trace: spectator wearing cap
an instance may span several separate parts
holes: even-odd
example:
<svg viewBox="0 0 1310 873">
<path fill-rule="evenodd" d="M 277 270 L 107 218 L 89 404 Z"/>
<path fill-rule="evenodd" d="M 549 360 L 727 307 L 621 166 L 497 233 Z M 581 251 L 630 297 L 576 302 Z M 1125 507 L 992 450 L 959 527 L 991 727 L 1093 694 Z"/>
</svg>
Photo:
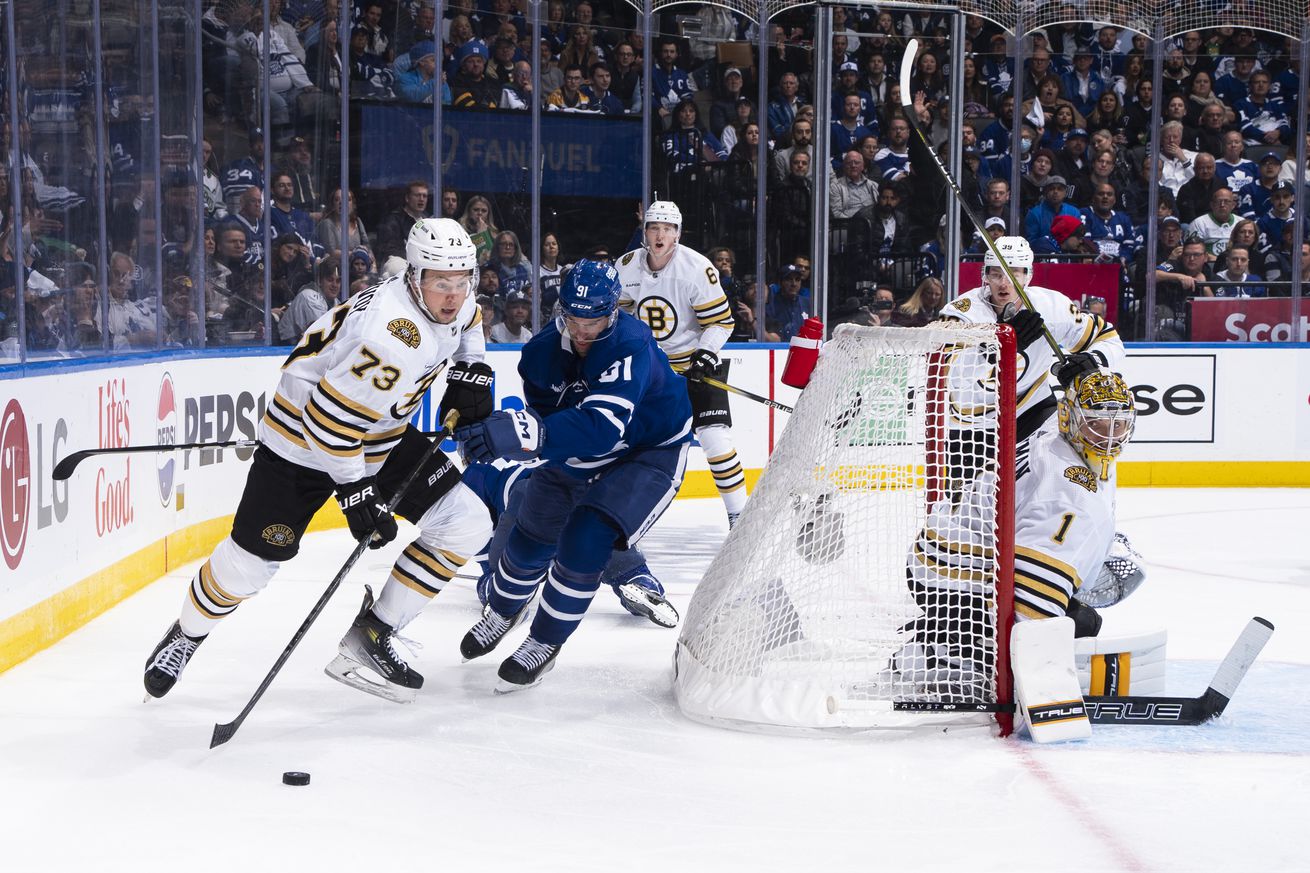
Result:
<svg viewBox="0 0 1310 873">
<path fill-rule="evenodd" d="M 1084 128 L 1075 127 L 1067 133 L 1063 147 L 1056 157 L 1055 171 L 1064 177 L 1070 188 L 1068 199 L 1081 208 L 1090 204 L 1092 193 L 1090 182 L 1090 161 L 1087 156 L 1089 136 Z"/>
<path fill-rule="evenodd" d="M 350 89 L 352 96 L 376 99 L 393 99 L 394 74 L 385 56 L 368 51 L 370 33 L 367 28 L 357 26 L 351 31 L 350 52 Z"/>
<path fill-rule="evenodd" d="M 1280 97 L 1270 96 L 1270 74 L 1263 70 L 1257 70 L 1251 74 L 1249 81 L 1249 94 L 1247 98 L 1236 102 L 1233 108 L 1238 118 L 1237 123 L 1248 146 L 1288 145 L 1291 141 L 1292 130 L 1288 115 L 1287 105 Z"/>
<path fill-rule="evenodd" d="M 1062 75 L 1062 81 L 1065 94 L 1079 114 L 1086 117 L 1095 109 L 1100 96 L 1107 88 L 1106 82 L 1098 70 L 1094 69 L 1094 57 L 1090 48 L 1080 47 L 1075 50 L 1072 69 Z"/>
<path fill-rule="evenodd" d="M 301 135 L 292 138 L 286 155 L 285 170 L 291 176 L 293 185 L 292 204 L 295 208 L 304 210 L 317 220 L 323 208 L 323 202 L 315 174 L 311 149 L 307 139 Z"/>
<path fill-rule="evenodd" d="M 1006 222 L 1004 218 L 998 217 L 990 217 L 984 221 L 984 231 L 993 242 L 1006 235 Z M 973 243 L 969 249 L 969 253 L 977 254 L 986 252 L 990 249 L 975 229 L 973 236 Z"/>
<path fill-rule="evenodd" d="M 283 343 L 293 343 L 301 337 L 311 324 L 337 304 L 341 292 L 340 265 L 336 259 L 326 258 L 319 262 L 314 272 L 314 282 L 300 288 L 279 320 L 277 326 L 278 334 Z"/>
<path fill-rule="evenodd" d="M 1058 175 L 1050 175 L 1045 180 L 1042 187 L 1042 199 L 1026 213 L 1024 223 L 1024 236 L 1032 243 L 1051 233 L 1053 221 L 1060 216 L 1069 216 L 1081 221 L 1081 217 L 1077 208 L 1065 202 L 1067 191 L 1067 186 L 1064 178 Z"/>
<path fill-rule="evenodd" d="M 489 335 L 490 331 L 498 321 L 494 296 L 480 290 L 476 298 L 476 301 L 482 313 L 482 324 L 484 335 Z"/>
<path fill-rule="evenodd" d="M 1204 152 L 1198 152 L 1194 164 L 1194 175 L 1179 190 L 1176 200 L 1176 209 L 1182 221 L 1189 223 L 1208 210 L 1214 191 L 1225 184 L 1218 178 L 1216 170 L 1217 162 L 1213 156 Z"/>
<path fill-rule="evenodd" d="M 1293 220 L 1295 213 L 1293 208 L 1294 194 L 1294 185 L 1288 182 L 1278 182 L 1269 194 L 1269 210 L 1256 219 L 1262 248 L 1267 248 L 1276 245 L 1281 238 L 1283 227 Z"/>
<path fill-rule="evenodd" d="M 877 135 L 875 131 L 860 121 L 862 102 L 859 94 L 849 93 L 843 96 L 842 114 L 832 122 L 830 133 L 830 146 L 833 156 L 832 161 L 834 172 L 840 172 L 844 155 L 854 149 L 856 143 L 865 136 Z"/>
<path fill-rule="evenodd" d="M 492 56 L 487 64 L 486 75 L 490 78 L 494 79 L 503 86 L 511 81 L 514 65 L 518 55 L 518 50 L 516 40 L 503 35 L 495 37 L 491 45 L 491 52 Z"/>
<path fill-rule="evenodd" d="M 232 214 L 237 211 L 242 193 L 251 186 L 262 188 L 264 184 L 264 135 L 261 127 L 252 127 L 248 136 L 249 152 L 247 156 L 235 160 L 224 166 L 219 175 L 222 187 L 222 192 L 227 212 Z"/>
<path fill-rule="evenodd" d="M 1239 199 L 1237 210 L 1241 215 L 1255 219 L 1268 211 L 1270 204 L 1270 196 L 1279 180 L 1281 169 L 1281 162 L 1276 152 L 1267 152 L 1259 159 L 1257 176 L 1254 184 L 1248 184 L 1238 193 Z"/>
<path fill-rule="evenodd" d="M 515 288 L 505 293 L 503 307 L 503 320 L 490 328 L 489 341 L 493 343 L 518 344 L 526 343 L 533 335 L 528 325 L 531 317 L 532 301 L 528 285 L 523 288 Z"/>
<path fill-rule="evenodd" d="M 608 116 L 626 115 L 626 109 L 622 101 L 611 92 L 612 80 L 612 70 L 606 62 L 598 62 L 592 65 L 590 72 L 590 84 L 583 87 L 583 92 L 588 98 L 591 105 L 599 109 L 601 113 Z"/>
<path fill-rule="evenodd" d="M 731 66 L 724 70 L 721 83 L 710 111 L 710 131 L 721 138 L 724 128 L 736 120 L 736 107 L 739 100 L 746 95 L 743 90 L 744 80 L 741 69 Z"/>
<path fill-rule="evenodd" d="M 1082 221 L 1087 230 L 1087 239 L 1096 245 L 1103 260 L 1115 259 L 1125 266 L 1131 263 L 1135 255 L 1136 233 L 1131 220 L 1127 214 L 1117 209 L 1118 192 L 1113 183 L 1096 184 L 1092 197 L 1092 205 L 1082 209 Z"/>
<path fill-rule="evenodd" d="M 877 106 L 871 94 L 859 88 L 859 67 L 854 61 L 847 61 L 841 64 L 836 84 L 832 96 L 832 118 L 841 118 L 845 112 L 845 98 L 850 95 L 857 95 L 860 99 L 859 122 L 870 128 L 875 135 L 880 132 L 877 114 Z"/>
<path fill-rule="evenodd" d="M 452 105 L 458 108 L 475 109 L 494 109 L 499 107 L 502 89 L 501 84 L 485 76 L 485 69 L 488 58 L 487 47 L 479 40 L 471 40 L 458 48 L 455 55 L 458 71 L 451 85 Z"/>
<path fill-rule="evenodd" d="M 1235 246 L 1226 251 L 1226 267 L 1215 274 L 1215 278 L 1225 283 L 1215 287 L 1215 297 L 1267 297 L 1267 287 L 1257 284 L 1250 284 L 1262 281 L 1262 277 L 1250 272 L 1251 260 L 1251 250 L 1244 246 Z"/>
<path fill-rule="evenodd" d="M 434 81 L 437 74 L 436 44 L 431 41 L 423 41 L 414 45 L 410 51 L 411 67 L 396 78 L 396 91 L 402 100 L 417 103 L 433 103 Z M 452 97 L 449 86 L 443 82 L 441 86 L 443 105 L 449 105 Z"/>
<path fill-rule="evenodd" d="M 780 341 L 787 341 L 795 334 L 810 315 L 810 299 L 800 295 L 802 281 L 800 269 L 793 264 L 788 264 L 781 268 L 779 282 L 769 287 L 769 298 L 765 306 L 766 323 L 775 326 Z"/>
<path fill-rule="evenodd" d="M 1190 223 L 1189 234 L 1202 240 L 1206 245 L 1207 254 L 1211 262 L 1226 249 L 1233 228 L 1241 218 L 1234 212 L 1237 204 L 1237 195 L 1228 187 L 1218 187 L 1212 196 L 1210 210 Z"/>
</svg>

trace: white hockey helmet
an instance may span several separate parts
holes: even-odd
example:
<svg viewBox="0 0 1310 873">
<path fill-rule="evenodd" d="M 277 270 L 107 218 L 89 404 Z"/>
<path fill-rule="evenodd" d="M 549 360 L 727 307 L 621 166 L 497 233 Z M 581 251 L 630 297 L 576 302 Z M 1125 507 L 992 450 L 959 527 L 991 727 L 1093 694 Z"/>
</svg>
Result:
<svg viewBox="0 0 1310 873">
<path fill-rule="evenodd" d="M 657 201 L 651 202 L 647 208 L 643 217 L 643 227 L 651 223 L 666 223 L 674 225 L 680 233 L 682 226 L 682 215 L 677 205 L 671 201 Z"/>
<path fill-rule="evenodd" d="M 468 271 L 468 295 L 475 294 L 479 282 L 477 250 L 464 228 L 456 221 L 446 218 L 420 218 L 412 227 L 406 241 L 406 260 L 409 267 L 407 284 L 412 298 L 418 307 L 433 321 L 437 320 L 428 307 L 419 288 L 419 280 L 424 269 L 444 271 Z"/>
<path fill-rule="evenodd" d="M 1100 464 L 1099 477 L 1107 480 L 1110 464 L 1122 451 L 1134 432 L 1136 416 L 1135 400 L 1130 388 L 1119 374 L 1102 367 L 1080 378 L 1066 390 L 1059 401 L 1057 419 L 1061 435 L 1091 463 Z"/>
<path fill-rule="evenodd" d="M 1027 240 L 1021 236 L 1002 236 L 995 241 L 995 248 L 1005 260 L 1011 270 L 1031 270 L 1034 259 L 1032 250 Z M 991 267 L 1001 267 L 1001 263 L 989 245 L 984 252 L 984 269 Z"/>
</svg>

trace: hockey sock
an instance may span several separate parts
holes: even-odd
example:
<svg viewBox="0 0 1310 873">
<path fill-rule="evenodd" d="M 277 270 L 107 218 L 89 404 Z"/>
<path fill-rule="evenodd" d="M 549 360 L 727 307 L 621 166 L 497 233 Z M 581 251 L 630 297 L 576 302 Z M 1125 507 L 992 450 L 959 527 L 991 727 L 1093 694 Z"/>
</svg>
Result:
<svg viewBox="0 0 1310 873">
<path fill-rule="evenodd" d="M 516 525 L 512 530 L 500 559 L 496 564 L 488 603 L 492 610 L 503 616 L 515 615 L 526 605 L 544 576 L 553 550 L 552 544 L 540 542 L 527 535 Z"/>
<path fill-rule="evenodd" d="M 645 556 L 637 546 L 630 546 L 626 549 L 617 549 L 613 551 L 609 561 L 603 572 L 603 583 L 612 585 L 627 574 L 636 569 L 646 565 Z"/>
<path fill-rule="evenodd" d="M 419 539 L 410 544 L 399 557 L 373 609 L 378 618 L 397 630 L 401 629 L 416 617 L 426 605 L 456 574 L 467 558 L 445 549 L 440 549 L 424 543 Z"/>
<path fill-rule="evenodd" d="M 708 461 L 716 486 L 729 514 L 739 514 L 744 508 L 747 498 L 744 472 L 733 444 L 730 428 L 722 425 L 712 425 L 698 430 L 696 434 Z"/>
<path fill-rule="evenodd" d="M 609 519 L 591 507 L 581 507 L 572 513 L 561 534 L 558 555 L 549 570 L 541 604 L 533 620 L 531 636 L 540 642 L 552 645 L 562 645 L 581 622 L 599 586 L 601 573 L 610 557 L 614 540 L 620 533 Z"/>
<path fill-rule="evenodd" d="M 265 560 L 241 548 L 229 537 L 222 541 L 192 580 L 182 607 L 180 622 L 182 632 L 191 637 L 204 637 L 244 600 L 262 590 L 277 570 L 278 563 Z"/>
</svg>

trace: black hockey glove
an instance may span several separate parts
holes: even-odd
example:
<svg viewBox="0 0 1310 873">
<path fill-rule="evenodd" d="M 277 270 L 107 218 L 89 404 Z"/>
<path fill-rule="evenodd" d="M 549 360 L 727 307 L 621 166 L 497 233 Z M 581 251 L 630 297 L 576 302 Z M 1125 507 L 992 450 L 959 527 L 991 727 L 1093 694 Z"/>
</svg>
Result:
<svg viewBox="0 0 1310 873">
<path fill-rule="evenodd" d="M 448 412 L 452 410 L 458 411 L 460 424 L 471 424 L 488 416 L 494 411 L 492 388 L 494 374 L 491 367 L 483 362 L 456 362 L 447 376 L 447 388 L 441 404 L 442 409 Z"/>
<path fill-rule="evenodd" d="M 682 373 L 686 379 L 700 382 L 705 375 L 711 375 L 719 367 L 719 358 L 717 354 L 707 349 L 698 349 L 692 354 L 688 368 Z"/>
<path fill-rule="evenodd" d="M 1067 356 L 1062 362 L 1058 362 L 1054 365 L 1053 370 L 1060 385 L 1065 388 L 1071 387 L 1075 381 L 1097 370 L 1103 363 L 1100 357 L 1095 352 L 1081 352 Z"/>
<path fill-rule="evenodd" d="M 1044 321 L 1039 312 L 1025 308 L 1019 310 L 1008 319 L 1001 322 L 1011 326 L 1016 334 L 1017 348 L 1021 351 L 1042 338 L 1045 326 Z"/>
<path fill-rule="evenodd" d="M 369 536 L 369 548 L 377 549 L 393 540 L 398 534 L 397 523 L 378 496 L 374 479 L 369 476 L 354 482 L 338 485 L 336 489 L 338 503 L 347 520 L 352 535 L 358 542 Z"/>
</svg>

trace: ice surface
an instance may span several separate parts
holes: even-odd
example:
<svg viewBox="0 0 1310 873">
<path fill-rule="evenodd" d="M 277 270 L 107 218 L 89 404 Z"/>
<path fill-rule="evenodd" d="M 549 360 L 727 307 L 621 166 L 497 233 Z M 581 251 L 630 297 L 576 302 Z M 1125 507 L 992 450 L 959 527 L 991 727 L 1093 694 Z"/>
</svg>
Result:
<svg viewBox="0 0 1310 873">
<path fill-rule="evenodd" d="M 1306 544 L 1310 491 L 1133 489 L 1120 491 L 1120 525 L 1148 561 L 1148 581 L 1131 600 L 1106 612 L 1106 633 L 1168 627 L 1171 694 L 1198 694 L 1250 615 L 1265 615 L 1278 629 L 1220 722 L 1196 728 L 1099 728 L 1086 744 L 1048 747 L 975 735 L 887 734 L 830 740 L 764 736 L 705 727 L 682 718 L 670 695 L 671 652 L 677 634 L 629 616 L 605 590 L 541 687 L 510 696 L 492 695 L 499 653 L 461 666 L 457 641 L 479 614 L 471 582 L 459 579 L 405 632 L 426 645 L 413 661 L 428 680 L 416 703 L 401 707 L 338 685 L 321 673 L 358 606 L 362 582 L 381 583 L 395 549 L 366 555 L 231 744 L 209 751 L 211 726 L 235 716 L 351 548 L 345 531 L 313 535 L 266 592 L 237 611 L 202 647 L 178 687 L 163 701 L 142 704 L 141 667 L 174 617 L 193 566 L 172 574 L 48 650 L 0 676 L 0 869 L 7 871 L 240 871 L 305 870 L 608 871 L 1015 870 L 1270 871 L 1310 869 L 1310 856 L 1300 841 L 1310 808 L 1310 550 Z M 726 530 L 719 501 L 677 501 L 646 542 L 651 562 L 682 610 Z M 286 769 L 312 773 L 308 788 L 281 785 Z"/>
</svg>

